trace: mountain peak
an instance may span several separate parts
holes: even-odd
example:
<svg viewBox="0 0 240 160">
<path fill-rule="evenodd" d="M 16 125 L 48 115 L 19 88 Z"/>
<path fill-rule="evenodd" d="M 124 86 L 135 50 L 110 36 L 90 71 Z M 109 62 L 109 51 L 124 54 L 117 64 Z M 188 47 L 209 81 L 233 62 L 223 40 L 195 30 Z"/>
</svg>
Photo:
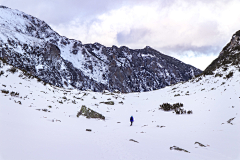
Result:
<svg viewBox="0 0 240 160">
<path fill-rule="evenodd" d="M 144 47 L 147 49 L 151 49 L 151 47 L 149 46 Z"/>
<path fill-rule="evenodd" d="M 0 4 L 0 8 L 7 9 L 8 9 L 8 7 L 1 5 Z"/>
<path fill-rule="evenodd" d="M 0 8 L 0 25 L 3 26 L 0 32 L 0 57 L 5 59 L 8 63 L 14 66 L 25 70 L 33 75 L 38 77 L 44 81 L 60 87 L 71 88 L 76 88 L 82 90 L 86 90 L 90 89 L 94 91 L 100 91 L 107 90 L 111 91 L 118 90 L 122 92 L 135 92 L 155 90 L 182 81 L 186 81 L 202 72 L 198 69 L 183 63 L 171 57 L 164 55 L 148 46 L 143 49 L 130 49 L 127 47 L 118 47 L 114 45 L 111 47 L 106 47 L 97 42 L 93 44 L 83 44 L 79 41 L 61 36 L 51 28 L 48 24 L 41 20 L 32 16 L 19 11 L 9 9 L 8 12 Z"/>
</svg>

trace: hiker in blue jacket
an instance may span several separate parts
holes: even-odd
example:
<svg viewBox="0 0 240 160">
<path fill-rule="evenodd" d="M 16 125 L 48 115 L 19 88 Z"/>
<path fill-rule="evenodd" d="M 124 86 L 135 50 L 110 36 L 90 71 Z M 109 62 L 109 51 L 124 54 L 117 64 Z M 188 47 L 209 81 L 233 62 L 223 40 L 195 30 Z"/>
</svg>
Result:
<svg viewBox="0 0 240 160">
<path fill-rule="evenodd" d="M 133 120 L 134 122 L 133 116 L 131 116 L 130 119 L 131 125 L 129 126 L 132 126 Z"/>
</svg>

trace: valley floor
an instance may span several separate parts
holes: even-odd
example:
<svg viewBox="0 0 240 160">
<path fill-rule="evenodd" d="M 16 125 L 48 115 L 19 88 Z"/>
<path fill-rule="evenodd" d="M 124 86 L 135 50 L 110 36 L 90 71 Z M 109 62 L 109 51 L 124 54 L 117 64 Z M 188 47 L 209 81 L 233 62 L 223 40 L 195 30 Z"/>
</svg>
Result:
<svg viewBox="0 0 240 160">
<path fill-rule="evenodd" d="M 23 76 L 21 70 L 13 74 L 7 71 L 11 66 L 6 66 L 1 69 L 5 72 L 0 78 L 0 159 L 5 160 L 14 160 L 18 159 L 29 160 L 51 160 L 55 159 L 59 160 L 96 159 L 134 159 L 138 160 L 143 159 L 164 159 L 215 160 L 234 160 L 240 159 L 240 75 L 240 71 L 235 71 L 233 77 L 227 79 L 222 77 L 207 76 L 183 83 L 181 83 L 159 90 L 149 92 L 124 94 L 116 93 L 96 93 L 89 91 L 67 90 L 43 84 L 35 79 L 30 79 Z M 164 103 L 168 103 L 172 104 L 180 102 L 185 110 L 192 110 L 193 114 L 184 114 L 178 115 L 172 111 L 167 112 L 159 110 L 159 106 Z M 83 116 L 76 116 L 82 105 L 84 105 L 105 116 L 106 120 L 94 119 L 89 119 Z M 130 125 L 129 118 L 132 114 L 135 120 L 132 127 Z M 109 105 L 99 102 L 106 102 L 113 101 L 115 105 Z M 91 131 L 86 131 L 86 129 L 91 129 Z"/>
</svg>

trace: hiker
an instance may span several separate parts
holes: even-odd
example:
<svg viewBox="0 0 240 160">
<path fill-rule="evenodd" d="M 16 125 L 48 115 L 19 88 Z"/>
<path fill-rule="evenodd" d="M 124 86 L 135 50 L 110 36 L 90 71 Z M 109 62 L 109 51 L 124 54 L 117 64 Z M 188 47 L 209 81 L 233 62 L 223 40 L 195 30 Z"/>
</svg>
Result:
<svg viewBox="0 0 240 160">
<path fill-rule="evenodd" d="M 131 125 L 129 126 L 132 126 L 133 120 L 134 122 L 133 116 L 131 116 L 130 119 Z"/>
</svg>

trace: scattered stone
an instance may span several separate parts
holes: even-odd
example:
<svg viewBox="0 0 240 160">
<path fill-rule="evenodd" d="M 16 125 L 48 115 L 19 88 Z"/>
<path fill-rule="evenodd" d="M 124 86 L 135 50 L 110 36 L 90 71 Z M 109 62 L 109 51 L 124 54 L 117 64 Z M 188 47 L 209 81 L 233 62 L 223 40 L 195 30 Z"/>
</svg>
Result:
<svg viewBox="0 0 240 160">
<path fill-rule="evenodd" d="M 186 112 L 188 113 L 186 114 L 192 114 L 192 110 L 190 110 Z"/>
<path fill-rule="evenodd" d="M 232 121 L 236 118 L 235 117 L 230 119 L 226 122 L 228 123 L 232 125 L 234 125 L 230 122 Z"/>
<path fill-rule="evenodd" d="M 121 102 L 120 100 L 119 104 L 123 104 L 122 100 Z"/>
<path fill-rule="evenodd" d="M 46 109 L 42 109 L 42 111 L 47 112 L 51 112 Z"/>
<path fill-rule="evenodd" d="M 114 105 L 114 102 L 113 101 L 110 101 L 106 102 L 99 102 L 102 103 L 109 105 Z"/>
<path fill-rule="evenodd" d="M 162 128 L 167 126 L 161 126 L 157 125 L 157 127 Z"/>
<path fill-rule="evenodd" d="M 184 151 L 184 152 L 189 153 L 190 153 L 190 152 L 184 149 L 180 148 L 176 146 L 172 146 L 174 147 L 170 147 L 170 151 L 171 150 Z"/>
<path fill-rule="evenodd" d="M 197 144 L 201 147 L 207 147 L 199 142 L 195 142 L 195 144 Z"/>
<path fill-rule="evenodd" d="M 228 79 L 232 77 L 233 76 L 233 72 L 231 72 L 227 75 L 226 76 L 227 80 Z"/>
<path fill-rule="evenodd" d="M 140 143 L 138 141 L 131 139 L 128 141 L 134 141 L 132 142 Z"/>
<path fill-rule="evenodd" d="M 7 90 L 1 90 L 2 93 L 8 94 L 10 92 Z"/>
</svg>

